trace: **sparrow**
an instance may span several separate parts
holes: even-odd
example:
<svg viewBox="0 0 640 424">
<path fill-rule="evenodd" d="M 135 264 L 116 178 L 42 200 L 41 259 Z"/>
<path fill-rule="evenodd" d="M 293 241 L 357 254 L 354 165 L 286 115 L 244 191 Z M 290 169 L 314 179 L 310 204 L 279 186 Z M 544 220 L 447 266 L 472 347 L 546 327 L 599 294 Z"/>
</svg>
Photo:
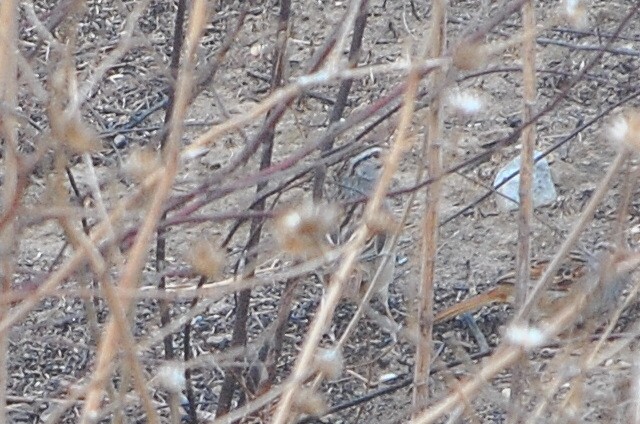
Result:
<svg viewBox="0 0 640 424">
<path fill-rule="evenodd" d="M 573 251 L 557 272 L 553 280 L 538 303 L 536 312 L 539 317 L 545 319 L 550 317 L 572 299 L 573 290 L 587 291 L 589 303 L 583 314 L 582 320 L 607 315 L 622 296 L 630 273 L 640 264 L 639 255 L 623 249 L 611 252 L 607 252 L 597 255 L 584 251 Z M 515 295 L 515 273 L 511 272 L 498 278 L 493 288 L 483 293 L 473 296 L 438 313 L 434 318 L 435 323 L 443 322 L 460 315 L 494 303 L 512 303 Z M 541 277 L 549 263 L 550 259 L 537 259 L 531 261 L 531 279 L 534 283 Z"/>
<path fill-rule="evenodd" d="M 470 312 L 495 303 L 513 303 L 515 296 L 515 272 L 511 271 L 498 277 L 494 282 L 493 288 L 464 300 L 441 311 L 435 315 L 434 322 L 438 323 L 450 320 L 464 313 Z M 567 261 L 562 265 L 556 274 L 553 281 L 541 303 L 542 305 L 553 303 L 555 299 L 564 297 L 571 286 L 585 276 L 594 260 L 591 254 L 581 251 L 572 251 Z M 544 272 L 551 260 L 546 258 L 531 260 L 530 276 L 532 281 L 537 281 Z"/>
<path fill-rule="evenodd" d="M 392 317 L 388 301 L 389 295 L 389 285 L 394 280 L 395 264 L 395 247 L 392 243 L 392 238 L 387 236 L 386 230 L 378 230 L 374 236 L 370 239 L 363 251 L 360 262 L 355 271 L 347 295 L 351 297 L 362 297 L 372 282 L 375 288 L 375 294 L 384 305 L 387 316 Z M 382 163 L 383 148 L 377 147 L 371 147 L 347 160 L 334 176 L 333 181 L 338 190 L 334 190 L 333 199 L 344 204 L 370 195 L 379 179 Z M 351 238 L 356 225 L 363 217 L 364 203 L 349 204 L 340 225 L 339 234 L 333 236 L 337 245 Z M 390 206 L 384 203 L 381 213 L 391 215 Z"/>
</svg>

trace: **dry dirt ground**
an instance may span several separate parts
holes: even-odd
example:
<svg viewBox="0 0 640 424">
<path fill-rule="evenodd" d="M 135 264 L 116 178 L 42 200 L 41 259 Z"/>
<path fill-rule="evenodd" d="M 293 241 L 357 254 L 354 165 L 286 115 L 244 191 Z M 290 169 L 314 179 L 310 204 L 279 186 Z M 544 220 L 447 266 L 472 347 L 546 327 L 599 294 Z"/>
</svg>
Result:
<svg viewBox="0 0 640 424">
<path fill-rule="evenodd" d="M 112 66 L 83 110 L 86 117 L 102 135 L 103 147 L 94 159 L 109 202 L 122 196 L 130 188 L 120 172 L 121 162 L 142 145 L 156 146 L 163 108 L 139 122 L 131 121 L 166 97 L 170 77 L 167 70 L 175 2 L 153 1 L 142 17 L 133 50 Z M 14 422 L 41 422 L 61 405 L 71 387 L 85 380 L 94 365 L 96 349 L 89 330 L 85 310 L 87 300 L 69 294 L 44 300 L 29 316 L 11 329 L 9 368 L 10 419 Z M 499 212 L 492 196 L 440 227 L 438 244 L 436 310 L 490 287 L 498 276 L 514 267 L 517 236 L 516 213 Z M 189 109 L 185 144 L 215 121 L 246 111 L 267 94 L 278 7 L 271 1 L 251 5 L 245 24 L 212 83 Z M 535 257 L 553 254 L 595 189 L 616 151 L 601 134 L 607 117 L 586 127 L 550 156 L 559 197 L 555 204 L 536 210 L 533 228 L 533 248 Z M 606 54 L 556 108 L 537 123 L 539 151 L 547 149 L 621 99 L 637 92 L 640 21 L 632 19 L 611 46 L 618 51 Z M 459 74 L 458 87 L 477 89 L 488 105 L 479 115 L 465 122 L 445 120 L 446 160 L 450 166 L 486 150 L 489 143 L 509 134 L 520 122 L 520 57 L 515 47 L 492 59 L 486 68 L 493 72 Z M 588 1 L 589 28 L 575 33 L 562 23 L 540 33 L 538 48 L 538 108 L 551 102 L 597 53 L 592 48 L 604 45 L 635 1 Z M 365 318 L 344 350 L 346 369 L 342 376 L 322 386 L 331 407 L 389 386 L 411 375 L 415 349 L 402 340 L 395 345 L 390 335 Z M 416 48 L 428 24 L 429 2 L 390 1 L 372 0 L 360 64 L 390 63 L 403 55 L 407 48 Z M 89 0 L 81 20 L 74 57 L 80 80 L 113 48 L 133 2 Z M 301 74 L 303 65 L 343 15 L 348 1 L 294 1 L 288 71 L 292 78 Z M 278 126 L 274 154 L 276 162 L 324 131 L 337 87 L 321 87 L 294 104 Z M 632 349 L 628 347 L 590 375 L 581 422 L 623 422 L 625 387 L 617 387 L 618 375 L 628 373 Z M 437 364 L 461 359 L 462 365 L 433 376 L 432 393 L 437 400 L 456 388 L 456 380 L 474 373 L 480 365 L 468 358 L 479 347 L 462 324 L 456 320 L 435 327 Z M 63 230 L 53 221 L 29 228 L 21 240 L 16 289 L 29 287 L 45 277 L 64 243 Z M 444 221 L 484 194 L 499 166 L 517 154 L 519 148 L 511 147 L 493 154 L 490 160 L 447 177 L 440 215 Z M 391 309 L 401 323 L 407 311 L 407 286 L 420 276 L 420 230 L 424 193 L 420 193 L 400 236 L 395 280 L 391 288 Z M 326 423 L 391 423 L 408 421 L 412 396 L 409 388 L 403 388 L 319 419 Z M 229 346 L 234 316 L 234 297 L 230 296 L 213 303 L 193 321 L 195 355 L 221 352 Z M 323 291 L 311 276 L 298 287 L 280 362 L 283 377 L 290 370 Z M 187 163 L 179 176 L 173 194 L 184 194 L 238 153 L 244 142 L 240 134 L 232 134 L 219 141 L 205 156 Z M 181 225 L 168 231 L 168 269 L 176 274 L 185 267 L 185 254 L 198 239 L 222 240 L 235 221 Z M 468 411 L 468 422 L 502 423 L 506 409 L 506 374 L 488 384 Z M 622 180 L 618 179 L 580 243 L 590 250 L 613 240 Z M 278 281 L 253 293 L 249 335 L 255 339 L 274 320 L 284 282 Z M 201 57 L 211 57 L 237 19 L 241 1 L 222 1 L 199 49 Z M 194 384 L 199 410 L 214 413 L 224 372 L 218 365 L 208 363 L 194 370 Z M 452 1 L 449 9 L 450 40 L 486 16 L 497 12 L 498 2 L 489 2 L 489 10 L 483 12 L 479 1 Z M 401 80 L 395 75 L 356 80 L 345 115 L 376 100 Z M 493 306 L 474 313 L 479 325 L 493 348 L 510 313 L 507 306 Z M 414 121 L 415 148 L 408 152 L 393 185 L 398 188 L 410 186 L 419 161 L 418 145 L 424 136 L 421 110 Z M 159 309 L 156 301 L 139 301 L 135 315 L 135 336 L 144 341 L 159 328 Z M 247 209 L 255 190 L 250 188 L 206 205 L 200 214 Z M 47 166 L 43 165 L 33 177 L 26 209 L 32 212 L 49 204 L 45 190 Z M 347 301 L 339 309 L 325 338 L 327 344 L 340 335 L 356 307 Z M 634 197 L 624 224 L 623 236 L 632 248 L 638 244 L 638 205 Z M 228 278 L 245 242 L 247 229 L 242 227 L 227 248 Z M 164 359 L 161 341 L 140 353 L 151 376 Z M 341 138 L 337 143 L 389 143 L 389 126 L 355 142 L 355 131 Z M 516 15 L 491 33 L 491 40 L 507 40 L 520 30 Z M 40 45 L 32 66 L 43 79 L 55 59 Z M 554 360 L 554 348 L 546 348 L 532 359 L 532 371 L 543 373 Z M 537 2 L 538 20 L 544 25 L 557 15 L 558 1 Z M 35 123 L 47 125 L 41 106 L 25 97 L 20 105 Z M 625 312 L 616 331 L 623 332 L 639 316 L 634 305 Z M 24 51 L 36 37 L 24 20 L 21 24 Z M 157 280 L 150 254 L 143 285 L 155 285 Z M 83 287 L 90 279 L 88 272 L 64 283 L 67 288 Z M 75 422 L 82 404 L 75 404 L 64 413 L 64 422 Z M 44 18 L 55 2 L 38 1 L 35 14 Z M 79 162 L 72 168 L 84 191 L 86 168 Z M 392 198 L 394 213 L 399 214 L 409 197 L 405 195 Z M 303 197 L 309 185 L 293 189 L 282 202 Z M 188 301 L 174 303 L 171 314 L 177 318 L 188 309 Z M 136 405 L 126 409 L 131 422 L 144 422 Z M 109 311 L 103 303 L 97 304 L 100 325 L 105 323 Z M 266 258 L 275 247 L 267 232 L 263 246 Z M 194 279 L 170 278 L 168 284 L 195 284 Z M 126 146 L 114 149 L 115 135 L 125 136 Z M 262 124 L 259 120 L 244 130 L 250 135 Z M 167 394 L 158 388 L 153 397 L 162 402 Z M 258 165 L 254 158 L 245 168 L 248 173 Z M 263 262 L 263 268 L 280 266 L 280 262 Z M 530 393 L 532 399 L 542 398 L 544 391 Z M 141 216 L 130 216 L 131 225 L 137 225 Z M 543 422 L 563 421 L 557 414 Z M 23 142 L 27 151 L 36 140 Z"/>
</svg>

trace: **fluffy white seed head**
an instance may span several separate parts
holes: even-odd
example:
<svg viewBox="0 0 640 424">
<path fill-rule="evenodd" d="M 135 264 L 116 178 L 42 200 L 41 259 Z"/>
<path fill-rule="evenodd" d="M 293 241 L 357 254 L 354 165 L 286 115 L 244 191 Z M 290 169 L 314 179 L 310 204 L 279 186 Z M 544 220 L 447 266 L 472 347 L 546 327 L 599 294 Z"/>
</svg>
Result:
<svg viewBox="0 0 640 424">
<path fill-rule="evenodd" d="M 582 0 L 565 0 L 563 3 L 562 13 L 565 19 L 573 28 L 578 29 L 585 29 L 588 25 L 588 20 L 587 11 Z"/>
<path fill-rule="evenodd" d="M 336 228 L 338 217 L 338 210 L 334 205 L 326 204 L 318 204 L 308 201 L 296 207 L 283 211 L 275 220 L 276 228 L 274 232 L 281 247 L 288 252 L 300 257 L 312 257 L 320 255 L 325 250 L 326 236 Z"/>
<path fill-rule="evenodd" d="M 469 90 L 465 90 L 463 91 L 455 91 L 450 94 L 448 100 L 449 105 L 454 112 L 455 113 L 465 117 L 470 117 L 476 115 L 482 111 L 484 107 L 484 100 L 476 93 Z"/>
<path fill-rule="evenodd" d="M 295 409 L 302 413 L 314 416 L 321 416 L 327 411 L 327 405 L 325 399 L 316 391 L 305 387 L 298 390 L 294 396 L 294 405 Z"/>
<path fill-rule="evenodd" d="M 612 120 L 606 129 L 606 136 L 610 141 L 619 146 L 623 146 L 632 151 L 640 152 L 640 110 L 636 109 L 631 109 L 626 111 Z"/>
<path fill-rule="evenodd" d="M 184 389 L 186 382 L 184 374 L 184 368 L 181 364 L 172 362 L 162 365 L 158 371 L 157 378 L 158 384 L 169 392 L 174 393 L 178 393 Z"/>
<path fill-rule="evenodd" d="M 316 368 L 328 377 L 328 379 L 335 380 L 341 376 L 344 366 L 344 359 L 342 353 L 337 349 L 319 349 L 315 358 Z"/>
<path fill-rule="evenodd" d="M 608 136 L 610 140 L 616 143 L 623 143 L 629 131 L 629 126 L 627 121 L 624 116 L 617 116 L 611 123 L 608 129 Z"/>
<path fill-rule="evenodd" d="M 301 225 L 302 221 L 300 214 L 297 210 L 291 210 L 283 216 L 282 222 L 284 227 L 288 230 L 293 231 L 297 230 L 300 225 Z"/>
<path fill-rule="evenodd" d="M 513 345 L 521 347 L 526 350 L 534 349 L 542 345 L 546 340 L 544 333 L 538 328 L 520 325 L 511 325 L 506 332 L 506 340 Z"/>
</svg>

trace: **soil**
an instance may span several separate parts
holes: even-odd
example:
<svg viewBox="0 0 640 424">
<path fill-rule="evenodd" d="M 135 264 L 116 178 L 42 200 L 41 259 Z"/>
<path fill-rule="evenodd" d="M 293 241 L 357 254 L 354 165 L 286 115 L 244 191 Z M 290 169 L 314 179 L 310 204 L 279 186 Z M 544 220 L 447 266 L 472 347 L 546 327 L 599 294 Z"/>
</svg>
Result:
<svg viewBox="0 0 640 424">
<path fill-rule="evenodd" d="M 83 108 L 83 116 L 100 135 L 103 147 L 93 157 L 108 208 L 134 188 L 122 165 L 141 147 L 157 149 L 165 108 L 160 108 L 138 123 L 131 120 L 165 100 L 171 79 L 168 70 L 175 3 L 157 0 L 143 13 L 132 50 L 109 69 Z M 63 402 L 74 387 L 85 383 L 95 364 L 96 347 L 86 314 L 92 300 L 73 294 L 93 282 L 88 268 L 60 286 L 60 295 L 46 298 L 10 331 L 8 367 L 9 419 L 13 422 L 44 422 Z M 438 247 L 435 300 L 437 311 L 493 286 L 497 277 L 514 268 L 517 243 L 517 212 L 500 212 L 493 197 L 475 204 L 491 185 L 497 169 L 519 153 L 515 145 L 494 152 L 488 160 L 453 173 L 444 180 Z M 183 144 L 188 144 L 211 125 L 250 109 L 268 94 L 278 9 L 274 2 L 255 2 L 214 80 L 189 107 Z M 596 189 L 617 151 L 603 133 L 617 108 L 581 131 L 549 156 L 558 196 L 556 203 L 536 210 L 532 228 L 533 257 L 549 257 L 556 251 Z M 480 93 L 487 107 L 471 119 L 447 118 L 444 131 L 445 169 L 488 150 L 489 144 L 511 133 L 521 123 L 521 82 L 519 49 L 513 48 L 491 59 L 487 74 L 459 73 L 455 86 Z M 555 108 L 536 123 L 538 150 L 545 151 L 620 100 L 637 92 L 640 22 L 632 18 L 610 47 L 618 50 L 603 57 Z M 550 24 L 558 15 L 556 2 L 536 1 L 537 20 L 551 29 L 541 30 L 538 46 L 538 111 L 551 102 L 599 52 L 589 48 L 605 45 L 635 1 L 588 1 L 588 28 L 572 32 L 565 23 Z M 415 351 L 405 339 L 397 341 L 369 318 L 362 320 L 344 350 L 345 369 L 341 376 L 323 384 L 320 391 L 331 408 L 411 378 Z M 392 63 L 405 56 L 407 49 L 418 50 L 429 25 L 429 2 L 372 0 L 359 65 Z M 194 355 L 209 359 L 193 369 L 194 391 L 203 419 L 215 413 L 233 328 L 235 297 L 231 295 L 212 302 L 192 322 Z M 622 349 L 585 375 L 580 422 L 624 422 L 634 344 Z M 135 2 L 90 1 L 82 12 L 74 56 L 79 81 L 84 81 L 113 47 Z M 64 231 L 54 219 L 26 227 L 20 238 L 13 290 L 29 292 L 73 254 Z M 349 1 L 293 1 L 287 70 L 290 79 L 303 74 L 305 63 L 342 18 Z M 276 129 L 274 163 L 282 160 L 324 132 L 337 90 L 336 85 L 315 88 L 290 108 Z M 471 359 L 480 347 L 459 319 L 435 326 L 436 366 L 460 360 L 462 364 L 433 375 L 430 388 L 435 402 L 480 368 L 483 359 Z M 390 303 L 394 319 L 405 324 L 412 284 L 420 278 L 420 249 L 424 196 L 421 190 L 400 233 Z M 594 253 L 620 238 L 633 249 L 638 245 L 638 205 L 634 195 L 620 233 L 616 218 L 626 175 L 618 177 L 579 243 Z M 167 233 L 167 286 L 195 285 L 197 280 L 184 275 L 191 249 L 198 240 L 222 241 L 235 221 L 206 221 L 171 227 Z M 240 133 L 231 133 L 216 141 L 205 155 L 184 163 L 174 187 L 174 199 L 190 191 L 236 156 L 263 122 L 259 118 Z M 411 389 L 406 387 L 324 416 L 317 423 L 397 423 L 410 421 Z M 279 382 L 289 374 L 324 289 L 311 275 L 298 285 L 279 364 Z M 257 358 L 256 346 L 275 319 L 286 281 L 276 281 L 253 291 L 248 327 L 251 349 L 247 349 L 247 363 Z M 579 361 L 556 344 L 533 353 L 528 364 L 532 377 L 530 405 L 541 404 L 553 379 Z M 503 423 L 508 406 L 509 373 L 505 372 L 487 384 L 464 412 L 463 422 Z M 155 336 L 156 343 L 139 354 L 151 379 L 164 361 L 164 348 L 157 334 L 160 324 L 159 302 L 146 299 L 136 302 L 134 336 L 141 342 Z M 499 12 L 499 2 L 454 1 L 449 8 L 449 45 L 480 21 Z M 198 51 L 199 59 L 213 57 L 237 19 L 242 2 L 225 0 L 218 5 Z M 377 100 L 403 80 L 399 75 L 383 75 L 354 81 L 345 116 Z M 26 220 L 55 204 L 48 189 L 50 165 L 45 163 L 33 174 L 24 204 Z M 424 135 L 425 109 L 417 111 L 412 127 L 414 143 L 395 178 L 394 190 L 412 186 Z M 512 312 L 508 305 L 493 305 L 473 314 L 491 349 L 496 347 Z M 206 204 L 199 212 L 202 216 L 248 209 L 256 191 L 250 187 Z M 357 140 L 358 127 L 336 141 L 340 145 L 388 147 L 393 138 L 390 123 Z M 290 265 L 291 258 L 274 253 L 273 226 L 269 220 L 260 249 L 260 270 Z M 322 343 L 328 346 L 339 337 L 355 311 L 355 303 L 345 300 L 339 307 Z M 227 246 L 224 279 L 232 276 L 249 232 L 244 224 Z M 570 409 L 561 407 L 565 391 L 558 389 L 539 422 L 566 422 Z M 24 95 L 20 107 L 37 125 L 49 125 L 42 102 Z M 511 17 L 488 37 L 495 42 L 510 40 L 521 30 L 518 16 Z M 62 61 L 46 55 L 46 46 L 39 45 L 31 65 L 38 76 Z M 308 196 L 310 185 L 307 181 L 267 206 L 277 209 Z M 639 314 L 637 304 L 625 310 L 614 332 L 619 335 L 633 327 Z M 88 193 L 87 167 L 78 159 L 71 169 L 83 193 Z M 30 128 L 22 132 L 22 150 L 28 154 L 37 147 L 38 132 Z M 151 250 L 140 286 L 158 284 Z M 145 210 L 130 212 L 120 230 L 123 235 L 140 224 Z M 38 37 L 21 16 L 21 50 Z M 170 315 L 175 319 L 188 312 L 190 301 L 173 301 Z M 397 220 L 408 198 L 406 194 L 389 198 Z M 74 403 L 59 422 L 76 422 L 83 403 Z M 138 405 L 127 407 L 127 422 L 146 422 Z M 43 19 L 54 6 L 53 2 L 37 0 L 35 13 Z M 99 331 L 108 319 L 109 309 L 103 301 L 97 303 Z M 258 167 L 259 153 L 236 176 L 239 181 Z M 167 392 L 156 386 L 151 393 L 159 405 L 166 405 Z M 269 182 L 274 185 L 293 175 L 288 172 Z M 175 333 L 174 344 L 182 347 L 182 333 Z M 167 406 L 158 408 L 164 418 L 168 412 Z M 449 221 L 469 204 L 474 206 Z"/>
</svg>

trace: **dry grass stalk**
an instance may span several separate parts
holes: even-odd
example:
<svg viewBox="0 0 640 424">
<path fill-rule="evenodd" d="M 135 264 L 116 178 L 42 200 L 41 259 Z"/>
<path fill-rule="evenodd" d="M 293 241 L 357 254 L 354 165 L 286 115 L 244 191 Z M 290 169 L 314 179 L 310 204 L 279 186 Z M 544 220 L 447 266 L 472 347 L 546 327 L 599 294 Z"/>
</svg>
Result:
<svg viewBox="0 0 640 424">
<path fill-rule="evenodd" d="M 443 122 L 442 109 L 444 101 L 439 95 L 432 102 L 427 112 L 425 121 L 426 135 L 424 140 L 423 155 L 429 177 L 435 179 L 435 183 L 428 187 L 425 194 L 425 209 L 421 231 L 421 256 L 420 279 L 415 290 L 417 297 L 414 306 L 413 317 L 417 338 L 412 399 L 412 416 L 415 417 L 427 407 L 429 395 L 429 379 L 433 347 L 434 281 L 437 254 L 440 200 L 442 187 L 441 175 L 442 171 L 442 134 Z M 446 21 L 447 17 L 445 1 L 434 1 L 432 5 L 431 28 L 429 35 L 429 45 L 428 58 L 439 58 L 445 51 L 447 40 L 446 34 L 447 30 Z M 443 84 L 445 79 L 446 71 L 440 70 L 432 74 L 430 84 L 433 89 Z"/>
<path fill-rule="evenodd" d="M 83 232 L 76 229 L 70 220 L 61 220 L 61 224 L 74 244 L 85 251 L 90 263 L 91 268 L 98 279 L 111 310 L 113 311 L 114 322 L 124 341 L 123 345 L 126 359 L 126 367 L 133 376 L 134 386 L 140 397 L 150 420 L 158 420 L 151 398 L 147 392 L 148 388 L 138 354 L 138 350 L 126 316 L 126 312 L 112 280 L 108 274 L 108 267 L 101 254 L 91 241 Z"/>
<path fill-rule="evenodd" d="M 518 243 L 516 263 L 516 286 L 514 307 L 518 309 L 523 305 L 526 299 L 530 280 L 531 233 L 531 222 L 533 214 L 532 185 L 534 162 L 534 155 L 537 133 L 534 125 L 530 125 L 522 131 L 522 146 L 520 172 L 518 227 Z M 537 92 L 535 40 L 536 33 L 536 23 L 534 1 L 529 1 L 522 6 L 523 32 L 522 54 L 523 60 L 523 121 L 528 122 L 534 117 Z M 512 374 L 509 417 L 508 421 L 513 424 L 521 421 L 521 415 L 524 410 L 522 400 L 526 378 L 526 365 L 523 361 L 514 366 Z M 522 322 L 526 322 L 529 318 L 525 315 Z"/>
</svg>

